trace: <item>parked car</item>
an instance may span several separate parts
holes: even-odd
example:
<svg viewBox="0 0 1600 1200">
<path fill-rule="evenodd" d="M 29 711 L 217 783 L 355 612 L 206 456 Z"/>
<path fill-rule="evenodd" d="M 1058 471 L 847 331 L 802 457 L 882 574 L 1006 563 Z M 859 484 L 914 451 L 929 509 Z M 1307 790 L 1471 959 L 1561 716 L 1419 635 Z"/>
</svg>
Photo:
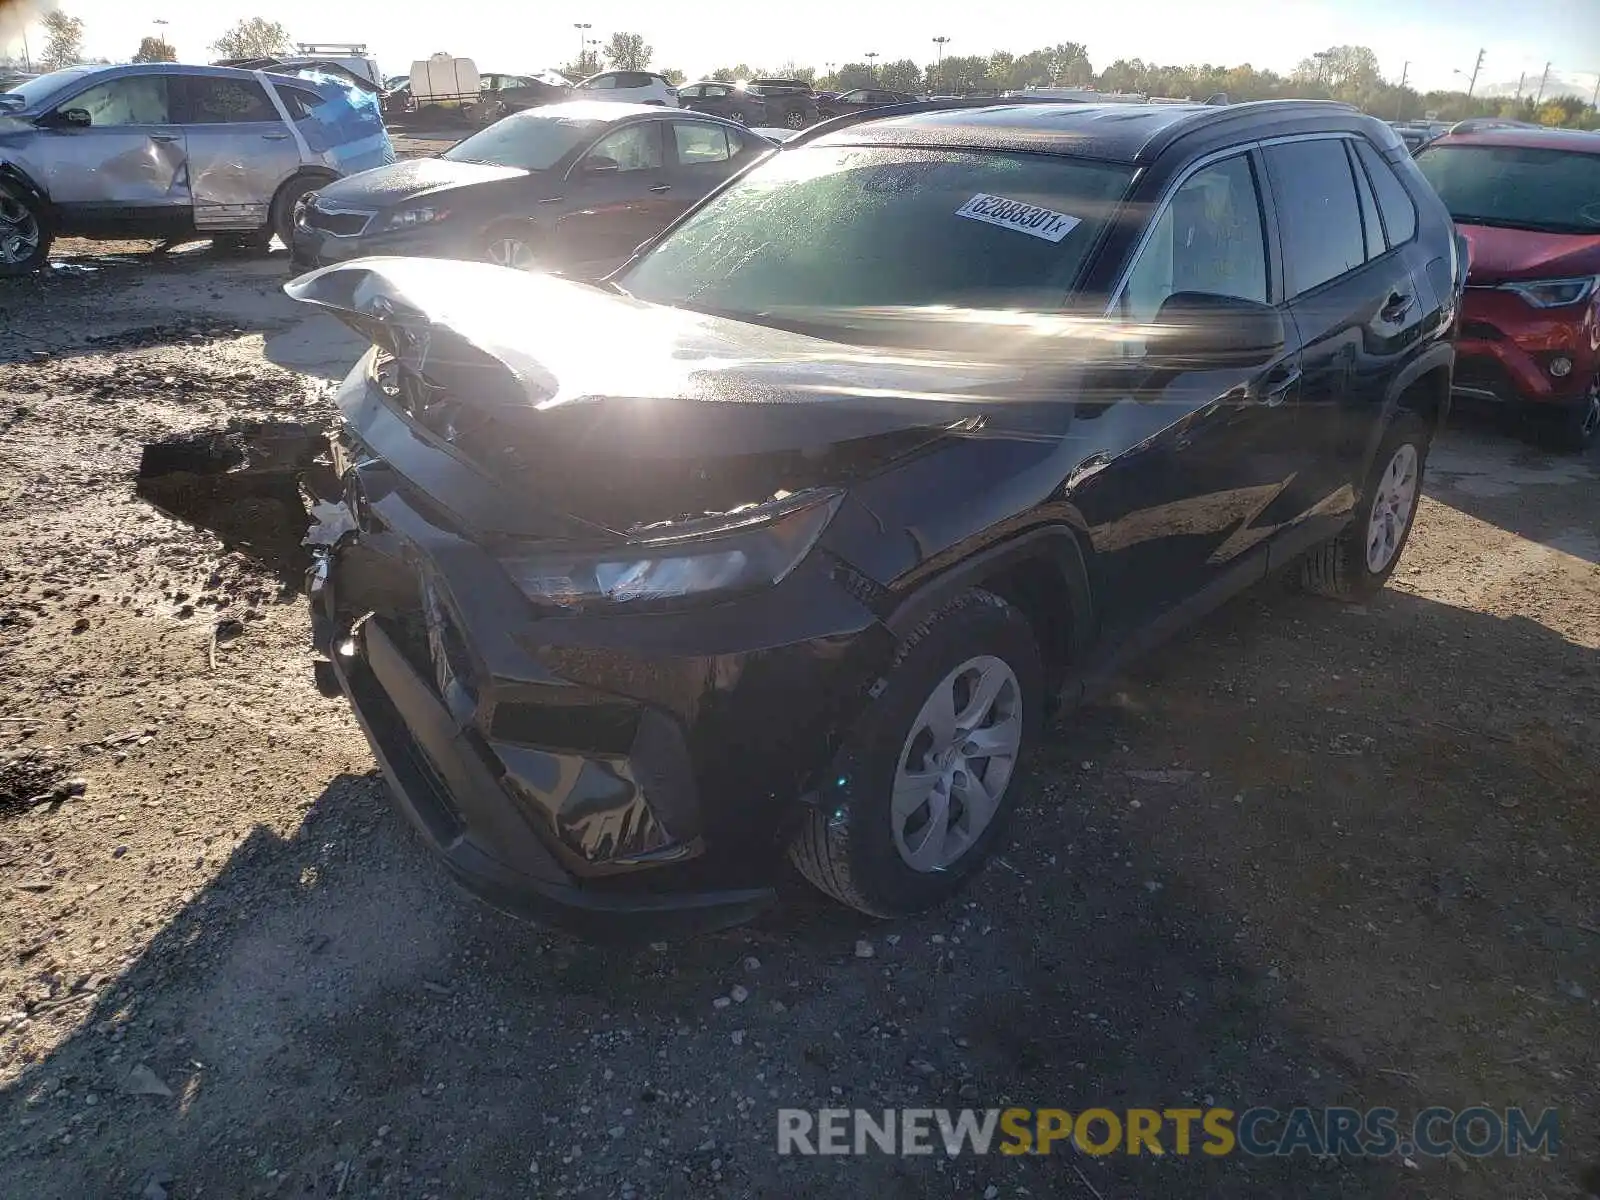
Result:
<svg viewBox="0 0 1600 1200">
<path fill-rule="evenodd" d="M 589 77 L 576 86 L 576 90 L 582 93 L 582 98 L 617 102 L 677 107 L 679 103 L 676 87 L 663 76 L 651 72 L 633 71 L 609 71 Z"/>
<path fill-rule="evenodd" d="M 717 115 L 747 125 L 762 125 L 766 119 L 766 105 L 760 98 L 749 94 L 739 84 L 710 80 L 704 80 L 678 87 L 678 101 L 680 107 Z"/>
<path fill-rule="evenodd" d="M 329 80 L 164 63 L 105 67 L 75 67 L 38 77 L 0 96 L 0 276 L 24 275 L 44 262 L 54 237 L 214 238 L 264 248 L 275 233 L 287 243 L 292 238 L 294 207 L 304 194 L 346 172 L 394 160 L 375 97 Z"/>
<path fill-rule="evenodd" d="M 850 114 L 855 114 L 878 108 L 916 101 L 916 97 L 908 93 L 877 89 L 852 89 L 819 104 L 820 116 L 827 118 Z"/>
<path fill-rule="evenodd" d="M 1458 346 L 1457 393 L 1511 407 L 1551 419 L 1559 436 L 1572 451 L 1587 450 L 1600 436 L 1600 185 L 1600 134 L 1491 123 L 1466 122 L 1420 151 L 1416 163 L 1442 199 L 1471 248 L 1469 276 Z"/>
<path fill-rule="evenodd" d="M 1453 330 L 1464 271 L 1448 214 L 1386 124 L 1330 103 L 1272 102 L 1234 106 L 936 105 L 804 134 L 714 194 L 598 286 L 462 263 L 370 259 L 310 274 L 288 285 L 293 298 L 339 313 L 377 344 L 341 385 L 344 509 L 310 536 L 325 548 L 309 580 L 321 685 L 347 694 L 399 804 L 455 874 L 498 906 L 586 928 L 710 927 L 746 918 L 768 901 L 784 854 L 824 893 L 881 917 L 918 911 L 955 894 L 995 849 L 1054 700 L 1075 701 L 1128 659 L 1241 589 L 1290 568 L 1315 592 L 1368 598 L 1396 569 L 1415 513 L 1431 439 L 1449 407 Z"/>
<path fill-rule="evenodd" d="M 485 124 L 511 113 L 548 104 L 560 103 L 571 98 L 573 89 L 564 78 L 551 70 L 530 75 L 511 75 L 491 72 L 480 75 L 481 87 L 480 113 Z"/>
<path fill-rule="evenodd" d="M 480 259 L 514 268 L 558 267 L 581 272 L 612 266 L 756 156 L 772 151 L 771 143 L 720 117 L 582 100 L 516 113 L 461 141 L 435 158 L 409 159 L 343 179 L 308 196 L 299 213 L 294 248 L 296 267 L 311 267 L 369 255 L 423 255 Z"/>
<path fill-rule="evenodd" d="M 799 130 L 815 123 L 820 119 L 819 105 L 809 85 L 800 80 L 763 78 L 749 81 L 745 84 L 745 91 L 762 102 L 763 110 L 760 120 L 753 123 Z"/>
</svg>

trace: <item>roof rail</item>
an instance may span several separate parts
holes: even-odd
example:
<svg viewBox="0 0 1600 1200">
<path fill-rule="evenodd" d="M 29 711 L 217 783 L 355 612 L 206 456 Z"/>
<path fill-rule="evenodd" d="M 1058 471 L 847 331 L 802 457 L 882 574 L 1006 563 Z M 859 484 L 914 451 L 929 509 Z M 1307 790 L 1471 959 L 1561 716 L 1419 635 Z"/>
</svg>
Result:
<svg viewBox="0 0 1600 1200">
<path fill-rule="evenodd" d="M 801 145 L 823 135 L 847 128 L 866 121 L 927 112 L 1028 104 L 1074 104 L 1093 103 L 1078 100 L 1018 95 L 1005 97 L 970 97 L 915 101 L 869 109 L 854 113 L 848 113 L 822 121 L 809 127 L 783 144 L 786 148 Z"/>
<path fill-rule="evenodd" d="M 1477 117 L 1462 120 L 1451 126 L 1447 132 L 1452 135 L 1479 132 L 1487 130 L 1508 128 L 1537 129 L 1546 128 L 1537 124 L 1505 118 L 1491 117 Z"/>
</svg>

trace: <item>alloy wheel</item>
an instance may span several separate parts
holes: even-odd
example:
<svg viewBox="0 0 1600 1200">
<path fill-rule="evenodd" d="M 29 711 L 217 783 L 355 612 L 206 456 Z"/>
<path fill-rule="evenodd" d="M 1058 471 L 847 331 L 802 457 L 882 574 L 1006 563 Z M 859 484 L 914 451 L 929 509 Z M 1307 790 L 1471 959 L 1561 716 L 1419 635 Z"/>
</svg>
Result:
<svg viewBox="0 0 1600 1200">
<path fill-rule="evenodd" d="M 1418 480 L 1418 456 L 1415 447 L 1408 442 L 1398 446 L 1378 482 L 1372 505 L 1366 540 L 1366 559 L 1368 570 L 1376 576 L 1389 567 L 1397 554 L 1414 513 Z"/>
<path fill-rule="evenodd" d="M 894 843 L 904 862 L 916 872 L 947 870 L 974 846 L 995 815 L 1011 778 L 1021 746 L 1023 723 L 1021 688 L 1013 668 L 995 656 L 979 656 L 967 660 L 946 675 L 923 703 L 902 748 L 893 785 L 890 813 Z"/>
<path fill-rule="evenodd" d="M 490 242 L 487 251 L 488 260 L 493 264 L 513 269 L 526 271 L 534 269 L 536 265 L 536 256 L 533 249 L 528 243 L 516 238 L 501 238 Z"/>
<path fill-rule="evenodd" d="M 31 210 L 19 200 L 8 195 L 0 194 L 0 262 L 13 265 L 24 263 L 38 251 L 40 236 L 39 225 Z"/>
<path fill-rule="evenodd" d="M 805 128 L 806 124 L 804 113 L 800 111 L 792 111 L 785 117 L 785 124 L 787 128 L 798 130 Z"/>
</svg>

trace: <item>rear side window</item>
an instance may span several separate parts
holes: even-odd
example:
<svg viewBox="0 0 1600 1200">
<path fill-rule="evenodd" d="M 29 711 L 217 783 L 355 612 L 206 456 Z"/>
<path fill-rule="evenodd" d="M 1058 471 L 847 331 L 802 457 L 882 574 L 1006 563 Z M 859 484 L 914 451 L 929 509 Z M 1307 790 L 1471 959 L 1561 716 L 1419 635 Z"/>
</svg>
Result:
<svg viewBox="0 0 1600 1200">
<path fill-rule="evenodd" d="M 618 74 L 616 84 L 617 88 L 642 88 L 651 86 L 655 81 L 652 76 L 644 73 L 633 72 Z"/>
<path fill-rule="evenodd" d="M 616 75 L 602 75 L 591 80 L 584 86 L 589 89 L 600 90 L 608 90 L 616 88 L 619 82 Z"/>
<path fill-rule="evenodd" d="M 1390 246 L 1397 246 L 1410 240 L 1415 236 L 1417 228 L 1417 215 L 1414 202 L 1404 185 L 1387 162 L 1367 142 L 1358 140 L 1353 144 L 1376 194 Z"/>
<path fill-rule="evenodd" d="M 1320 139 L 1267 146 L 1264 152 L 1271 175 L 1282 236 L 1288 291 L 1291 298 L 1316 288 L 1364 264 L 1366 257 L 1359 199 L 1342 139 Z"/>
<path fill-rule="evenodd" d="M 298 122 L 306 118 L 326 101 L 315 93 L 305 89 L 278 84 L 276 89 L 292 119 Z"/>
<path fill-rule="evenodd" d="M 190 76 L 184 79 L 184 90 L 188 96 L 183 124 L 206 124 L 275 121 L 281 119 L 261 86 L 254 80 L 244 80 Z"/>
</svg>

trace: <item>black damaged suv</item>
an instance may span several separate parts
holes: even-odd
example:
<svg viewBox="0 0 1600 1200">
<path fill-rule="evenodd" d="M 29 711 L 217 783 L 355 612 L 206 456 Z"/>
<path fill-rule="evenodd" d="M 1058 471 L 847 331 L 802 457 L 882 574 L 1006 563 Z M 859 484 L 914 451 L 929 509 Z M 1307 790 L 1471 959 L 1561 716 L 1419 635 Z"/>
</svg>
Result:
<svg viewBox="0 0 1600 1200">
<path fill-rule="evenodd" d="M 1315 591 L 1358 598 L 1381 588 L 1403 552 L 1432 439 L 1449 405 L 1456 317 L 1465 266 L 1447 214 L 1388 125 L 1333 104 L 1275 102 L 1232 106 L 924 103 L 817 127 L 705 200 L 598 287 L 479 264 L 376 258 L 319 270 L 288 285 L 294 297 L 335 311 L 376 343 L 342 386 L 344 502 L 312 534 L 324 546 L 311 583 L 322 683 L 347 693 L 402 808 L 462 881 L 499 907 L 593 930 L 727 925 L 763 906 L 785 855 L 819 888 L 870 914 L 908 914 L 952 895 L 992 853 L 1051 705 L 1076 700 L 1124 660 L 1270 572 L 1292 569 Z"/>
</svg>

